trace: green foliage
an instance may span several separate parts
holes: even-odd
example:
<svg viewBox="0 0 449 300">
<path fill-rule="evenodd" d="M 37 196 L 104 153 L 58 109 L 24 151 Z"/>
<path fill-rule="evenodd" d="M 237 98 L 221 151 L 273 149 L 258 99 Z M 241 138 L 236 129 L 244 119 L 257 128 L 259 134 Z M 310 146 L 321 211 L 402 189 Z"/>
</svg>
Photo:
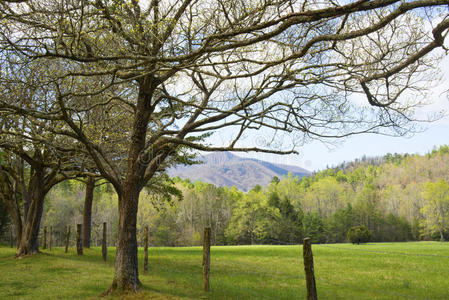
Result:
<svg viewBox="0 0 449 300">
<path fill-rule="evenodd" d="M 347 232 L 352 226 L 354 222 L 354 215 L 353 210 L 351 204 L 348 203 L 345 209 L 340 208 L 336 210 L 334 214 L 328 219 L 325 224 L 326 232 L 326 242 L 333 243 L 346 241 L 347 237 Z"/>
<path fill-rule="evenodd" d="M 325 235 L 325 231 L 322 219 L 317 213 L 308 213 L 304 215 L 303 224 L 303 231 L 304 237 L 308 237 L 310 238 L 312 243 L 321 243 L 325 242 L 326 238 Z"/>
<path fill-rule="evenodd" d="M 235 187 L 225 188 L 202 182 L 193 182 L 176 178 L 171 179 L 164 175 L 157 177 L 143 191 L 140 198 L 137 224 L 138 240 L 142 241 L 143 227 L 150 226 L 150 244 L 184 246 L 201 244 L 200 237 L 205 226 L 212 226 L 212 242 L 216 245 L 239 244 L 299 244 L 304 237 L 309 236 L 316 243 L 337 243 L 347 241 L 347 233 L 352 226 L 365 226 L 372 234 L 372 241 L 394 242 L 422 239 L 441 239 L 441 234 L 445 239 L 449 233 L 448 206 L 446 195 L 447 181 L 441 180 L 435 182 L 435 178 L 443 178 L 449 174 L 449 155 L 442 150 L 431 156 L 411 156 L 401 155 L 400 163 L 367 158 L 357 164 L 347 163 L 348 168 L 323 170 L 312 176 L 299 179 L 290 174 L 272 181 L 267 187 L 257 186 L 246 194 Z M 62 183 L 52 190 L 46 202 L 44 224 L 53 227 L 57 237 L 63 233 L 66 225 L 81 221 L 84 185 L 74 179 Z M 114 240 L 117 221 L 117 197 L 109 184 L 101 184 L 95 191 L 93 214 L 93 241 L 101 239 L 101 223 L 107 220 L 112 231 L 110 239 Z M 369 165 L 370 161 L 383 163 Z"/>
<path fill-rule="evenodd" d="M 363 226 L 355 226 L 350 228 L 348 232 L 348 240 L 354 244 L 357 243 L 357 244 L 369 242 L 372 238 L 372 234 L 371 233 L 366 227 L 362 225 Z"/>
<path fill-rule="evenodd" d="M 424 197 L 426 204 L 421 210 L 425 218 L 422 223 L 424 230 L 430 233 L 434 232 L 438 232 L 439 236 L 442 241 L 446 238 L 444 236 L 449 227 L 449 183 L 442 179 L 438 181 L 433 183 L 430 182 L 425 184 L 424 189 Z"/>
</svg>

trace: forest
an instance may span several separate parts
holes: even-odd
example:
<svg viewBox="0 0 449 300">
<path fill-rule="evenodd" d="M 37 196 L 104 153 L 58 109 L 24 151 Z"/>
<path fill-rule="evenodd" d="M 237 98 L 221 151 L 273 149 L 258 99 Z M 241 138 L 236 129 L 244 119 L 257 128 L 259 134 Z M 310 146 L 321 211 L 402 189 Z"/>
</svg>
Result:
<svg viewBox="0 0 449 300">
<path fill-rule="evenodd" d="M 332 243 L 347 242 L 347 232 L 352 226 L 365 225 L 372 233 L 372 241 L 385 242 L 420 240 L 446 240 L 449 236 L 449 146 L 442 146 L 425 155 L 389 154 L 382 157 L 363 158 L 315 173 L 311 176 L 299 178 L 290 175 L 282 178 L 275 177 L 267 187 L 256 186 L 250 191 L 245 193 L 234 187 L 217 187 L 211 184 L 173 178 L 165 193 L 153 194 L 147 188 L 141 195 L 137 222 L 138 242 L 142 243 L 143 227 L 149 226 L 150 244 L 156 246 L 187 246 L 200 245 L 202 229 L 207 226 L 212 227 L 212 243 L 216 245 L 287 244 L 299 244 L 304 236 L 310 237 L 314 243 Z M 85 189 L 86 183 L 71 179 L 62 183 L 52 189 L 46 199 L 42 225 L 53 228 L 53 238 L 56 244 L 63 245 L 67 225 L 75 227 L 77 223 L 82 223 Z M 104 221 L 110 225 L 109 243 L 113 244 L 116 238 L 118 217 L 117 212 L 117 196 L 110 185 L 100 182 L 94 190 L 92 216 L 92 245 L 101 245 L 101 226 Z M 8 215 L 4 206 L 0 206 L 2 239 L 6 242 L 8 238 Z"/>
</svg>

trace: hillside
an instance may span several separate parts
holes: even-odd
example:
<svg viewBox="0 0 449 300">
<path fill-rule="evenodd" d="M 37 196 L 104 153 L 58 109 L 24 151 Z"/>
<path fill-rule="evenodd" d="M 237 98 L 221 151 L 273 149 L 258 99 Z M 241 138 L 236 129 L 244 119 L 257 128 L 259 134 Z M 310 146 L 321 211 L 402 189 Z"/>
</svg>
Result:
<svg viewBox="0 0 449 300">
<path fill-rule="evenodd" d="M 173 168 L 168 171 L 169 176 L 174 177 L 178 176 L 184 179 L 189 179 L 192 181 L 201 181 L 213 184 L 219 186 L 225 186 L 229 187 L 234 186 L 244 191 L 249 190 L 258 184 L 262 186 L 268 185 L 274 176 L 282 177 L 290 172 L 295 176 L 302 177 L 310 174 L 310 172 L 302 168 L 294 166 L 272 163 L 260 160 L 249 158 L 244 158 L 234 155 L 229 152 L 215 153 L 199 157 L 199 160 L 204 163 L 188 166 L 181 166 Z"/>
</svg>

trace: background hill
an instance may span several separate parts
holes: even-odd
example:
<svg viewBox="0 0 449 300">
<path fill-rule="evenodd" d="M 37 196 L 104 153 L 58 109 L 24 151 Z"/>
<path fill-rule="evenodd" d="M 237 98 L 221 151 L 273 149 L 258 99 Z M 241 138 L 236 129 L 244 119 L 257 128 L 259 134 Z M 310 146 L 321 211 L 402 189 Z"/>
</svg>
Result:
<svg viewBox="0 0 449 300">
<path fill-rule="evenodd" d="M 234 155 L 229 152 L 223 152 L 221 153 L 215 153 L 199 157 L 198 160 L 203 162 L 202 164 L 187 166 L 181 166 L 168 170 L 168 175 L 172 177 L 178 176 L 184 179 L 189 179 L 192 181 L 201 181 L 213 184 L 219 186 L 225 186 L 229 187 L 234 186 L 246 192 L 258 184 L 262 186 L 268 185 L 274 176 L 281 177 L 290 173 L 295 176 L 302 177 L 312 174 L 310 172 L 300 167 L 273 163 L 250 158 L 244 158 Z"/>
</svg>

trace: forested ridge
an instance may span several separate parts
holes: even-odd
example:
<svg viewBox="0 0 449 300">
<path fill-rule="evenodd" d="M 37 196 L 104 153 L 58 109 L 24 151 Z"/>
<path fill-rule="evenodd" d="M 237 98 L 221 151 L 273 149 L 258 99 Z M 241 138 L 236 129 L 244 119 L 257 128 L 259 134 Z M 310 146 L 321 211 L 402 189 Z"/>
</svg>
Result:
<svg viewBox="0 0 449 300">
<path fill-rule="evenodd" d="M 372 232 L 373 241 L 439 240 L 449 238 L 449 146 L 443 146 L 425 155 L 410 155 L 388 154 L 382 157 L 363 158 L 321 171 L 300 179 L 291 175 L 281 178 L 276 178 L 266 187 L 257 186 L 246 193 L 235 188 L 217 187 L 211 184 L 173 178 L 170 186 L 157 193 L 148 193 L 152 189 L 144 190 L 140 198 L 137 223 L 138 241 L 142 241 L 143 227 L 148 225 L 150 229 L 150 243 L 154 245 L 179 246 L 200 245 L 202 228 L 212 226 L 212 240 L 215 245 L 238 244 L 286 244 L 297 243 L 307 235 L 316 243 L 347 242 L 347 232 L 351 226 L 364 225 Z M 45 202 L 43 226 L 52 226 L 55 242 L 62 244 L 67 225 L 82 224 L 85 183 L 75 180 L 61 182 L 51 190 Z M 115 243 L 118 218 L 117 209 L 117 197 L 112 187 L 105 183 L 95 187 L 92 217 L 92 245 L 98 245 L 101 240 L 101 223 L 110 223 L 109 244 Z M 1 206 L 3 240 L 7 239 L 6 207 Z"/>
</svg>

